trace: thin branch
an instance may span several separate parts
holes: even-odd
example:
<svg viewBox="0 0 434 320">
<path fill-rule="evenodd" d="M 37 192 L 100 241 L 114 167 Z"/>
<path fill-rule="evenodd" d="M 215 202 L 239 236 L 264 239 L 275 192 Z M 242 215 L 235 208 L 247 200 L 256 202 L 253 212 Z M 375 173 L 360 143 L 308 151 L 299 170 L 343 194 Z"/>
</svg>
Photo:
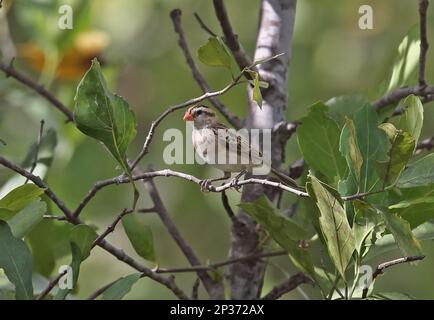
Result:
<svg viewBox="0 0 434 320">
<path fill-rule="evenodd" d="M 229 200 L 227 196 L 225 191 L 222 191 L 221 194 L 222 203 L 224 208 L 228 215 L 231 220 L 235 218 L 235 214 L 232 209 L 229 203 Z"/>
<path fill-rule="evenodd" d="M 28 172 L 33 173 L 37 165 L 39 154 L 40 145 L 42 140 L 42 137 L 44 129 L 44 120 L 41 120 L 40 124 L 39 135 L 38 133 L 38 138 L 35 149 L 35 154 L 30 171 Z M 28 177 L 25 182 L 26 185 L 28 181 Z"/>
<path fill-rule="evenodd" d="M 207 93 L 211 91 L 210 87 L 206 80 L 199 70 L 191 54 L 187 44 L 181 24 L 181 10 L 176 9 L 171 12 L 171 17 L 174 27 L 175 31 L 178 35 L 178 43 L 184 54 L 186 61 L 188 65 L 191 70 L 193 77 L 201 89 L 203 93 Z M 230 124 L 236 128 L 241 128 L 243 124 L 241 120 L 236 116 L 230 112 L 224 104 L 220 102 L 220 100 L 214 96 L 208 98 L 215 108 L 227 119 Z M 201 21 L 197 15 L 196 18 Z"/>
<path fill-rule="evenodd" d="M 404 263 L 423 260 L 426 257 L 423 255 L 420 255 L 416 256 L 409 256 L 400 258 L 382 263 L 378 265 L 372 276 L 371 283 L 380 275 L 387 269 L 394 266 Z M 362 294 L 362 299 L 366 298 L 368 293 L 369 287 L 369 286 L 365 288 L 364 287 Z"/>
<path fill-rule="evenodd" d="M 0 69 L 5 73 L 7 77 L 12 77 L 23 84 L 30 88 L 36 92 L 47 100 L 56 108 L 66 116 L 68 122 L 74 122 L 73 114 L 67 107 L 49 92 L 45 88 L 34 81 L 28 77 L 19 72 L 10 64 L 8 65 L 0 61 Z"/>
<path fill-rule="evenodd" d="M 434 149 L 434 136 L 430 137 L 432 138 L 428 138 L 423 140 L 419 142 L 416 148 L 416 154 L 418 154 L 422 152 L 422 150 L 426 150 L 430 151 L 430 150 Z"/>
<path fill-rule="evenodd" d="M 302 284 L 306 284 L 307 283 L 311 284 L 314 282 L 308 277 L 302 273 L 297 273 L 281 284 L 275 287 L 267 294 L 260 299 L 265 300 L 277 300 L 283 295 L 290 292 L 295 289 Z"/>
<path fill-rule="evenodd" d="M 252 65 L 254 63 L 251 59 L 246 53 L 240 43 L 239 43 L 237 35 L 234 34 L 227 12 L 223 2 L 223 0 L 213 0 L 214 7 L 216 15 L 220 23 L 224 36 L 223 40 L 228 47 L 231 51 L 238 65 L 240 70 Z"/>
<path fill-rule="evenodd" d="M 58 274 L 55 278 L 51 280 L 47 286 L 41 293 L 37 298 L 36 300 L 43 300 L 51 291 L 58 283 L 62 277 L 66 274 L 68 270 L 67 269 L 62 272 Z"/>
<path fill-rule="evenodd" d="M 99 244 L 104 238 L 114 231 L 117 225 L 122 219 L 124 216 L 133 212 L 133 211 L 134 210 L 125 208 L 126 209 L 123 209 L 121 213 L 117 215 L 113 222 L 107 227 L 105 231 L 98 236 L 95 240 L 92 245 L 92 248 Z"/>
<path fill-rule="evenodd" d="M 372 104 L 374 108 L 378 111 L 390 105 L 397 103 L 401 100 L 409 95 L 413 94 L 420 97 L 424 98 L 422 102 L 426 103 L 434 100 L 434 86 L 429 86 L 423 87 L 416 86 L 412 87 L 402 87 L 395 90 L 387 94 L 383 97 L 376 101 Z M 398 111 L 398 113 L 393 115 L 397 115 L 403 112 Z"/>
<path fill-rule="evenodd" d="M 214 263 L 204 266 L 203 265 L 199 266 L 190 267 L 172 268 L 160 268 L 155 271 L 158 273 L 184 273 L 201 271 L 205 271 L 214 270 L 219 268 L 237 263 L 255 260 L 260 260 L 260 259 L 286 255 L 289 253 L 284 250 L 279 250 L 281 251 L 268 252 L 255 254 L 232 259 L 225 260 L 220 262 Z"/>
<path fill-rule="evenodd" d="M 192 289 L 192 299 L 194 300 L 198 300 L 199 292 L 200 283 L 200 279 L 198 278 L 197 278 L 194 283 Z"/>
<path fill-rule="evenodd" d="M 170 216 L 162 200 L 154 183 L 151 179 L 145 180 L 144 181 L 145 186 L 154 204 L 154 208 L 162 222 L 189 262 L 193 266 L 198 266 L 202 264 L 191 247 L 183 237 Z M 212 279 L 208 273 L 204 271 L 198 271 L 197 274 L 203 283 L 205 288 L 212 299 L 222 299 L 224 291 L 221 282 L 218 282 Z"/>
<path fill-rule="evenodd" d="M 65 221 L 66 219 L 66 217 L 64 216 L 48 215 L 43 215 L 43 219 L 50 220 Z"/>
<path fill-rule="evenodd" d="M 429 46 L 427 35 L 427 12 L 429 1 L 427 0 L 419 0 L 420 34 L 420 47 L 419 70 L 419 87 L 425 87 L 426 85 L 425 73 L 426 57 Z"/>
<path fill-rule="evenodd" d="M 212 31 L 203 21 L 199 15 L 199 14 L 195 12 L 194 15 L 194 16 L 203 30 L 205 30 L 209 35 L 213 37 L 217 37 L 217 34 Z"/>
<path fill-rule="evenodd" d="M 103 238 L 97 245 L 113 255 L 119 260 L 127 264 L 133 268 L 143 273 L 144 275 L 165 286 L 175 294 L 180 299 L 190 299 L 176 284 L 172 278 L 166 278 L 159 275 L 155 272 L 145 266 L 126 254 L 124 251 L 112 245 Z M 0 164 L 6 167 L 28 179 L 41 188 L 44 189 L 45 193 L 56 205 L 64 214 L 68 222 L 75 225 L 82 224 L 82 221 L 71 212 L 66 206 L 41 178 L 34 175 L 3 157 L 0 155 Z"/>
<path fill-rule="evenodd" d="M 86 300 L 94 300 L 102 294 L 115 283 L 120 279 L 117 279 L 109 283 L 98 289 L 86 298 Z"/>
</svg>

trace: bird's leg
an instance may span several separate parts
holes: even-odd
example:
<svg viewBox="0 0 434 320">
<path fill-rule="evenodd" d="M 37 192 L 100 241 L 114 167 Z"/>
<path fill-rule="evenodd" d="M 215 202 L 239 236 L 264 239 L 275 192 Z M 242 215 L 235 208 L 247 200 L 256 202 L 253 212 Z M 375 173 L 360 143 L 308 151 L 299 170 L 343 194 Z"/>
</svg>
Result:
<svg viewBox="0 0 434 320">
<path fill-rule="evenodd" d="M 231 187 L 233 187 L 238 191 L 241 187 L 242 186 L 238 186 L 239 179 L 247 173 L 249 171 L 246 169 L 244 169 L 239 173 L 230 181 Z"/>
<path fill-rule="evenodd" d="M 224 176 L 219 178 L 209 179 L 205 179 L 201 181 L 200 180 L 201 191 L 204 192 L 208 192 L 210 187 L 212 184 L 212 182 L 220 181 L 229 179 L 231 176 L 230 172 L 224 172 Z"/>
</svg>

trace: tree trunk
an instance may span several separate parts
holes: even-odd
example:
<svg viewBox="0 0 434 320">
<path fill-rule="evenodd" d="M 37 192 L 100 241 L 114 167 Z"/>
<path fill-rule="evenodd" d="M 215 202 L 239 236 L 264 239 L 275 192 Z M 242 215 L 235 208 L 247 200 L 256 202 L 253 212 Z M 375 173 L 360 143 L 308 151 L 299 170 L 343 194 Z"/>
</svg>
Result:
<svg viewBox="0 0 434 320">
<path fill-rule="evenodd" d="M 291 55 L 291 47 L 296 8 L 296 0 L 261 0 L 260 19 L 255 54 L 255 61 L 273 56 L 282 53 L 286 53 L 275 60 L 257 66 L 261 80 L 268 82 L 270 86 L 266 89 L 262 89 L 263 103 L 261 110 L 252 99 L 251 87 L 248 88 L 249 106 L 246 126 L 249 128 L 272 129 L 274 125 L 284 120 L 287 102 L 287 73 Z M 231 299 L 255 299 L 260 296 L 265 272 L 265 262 L 260 261 L 250 261 L 234 264 L 228 267 L 226 271 L 226 276 L 231 286 Z M 231 233 L 231 242 L 230 257 L 235 258 L 249 255 L 260 252 L 262 250 L 258 245 L 259 241 L 256 223 L 240 210 L 233 222 Z M 259 185 L 244 186 L 242 197 L 242 202 L 252 202 L 265 193 L 270 199 L 274 199 L 278 194 L 272 190 L 267 190 Z M 272 138 L 272 161 L 274 167 L 278 167 L 284 160 L 284 143 L 276 133 Z"/>
</svg>

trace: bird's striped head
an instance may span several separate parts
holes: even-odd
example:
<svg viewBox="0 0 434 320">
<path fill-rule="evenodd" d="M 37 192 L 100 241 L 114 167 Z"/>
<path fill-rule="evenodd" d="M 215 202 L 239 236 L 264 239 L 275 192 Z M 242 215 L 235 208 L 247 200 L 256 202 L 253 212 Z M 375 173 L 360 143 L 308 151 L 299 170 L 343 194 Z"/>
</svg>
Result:
<svg viewBox="0 0 434 320">
<path fill-rule="evenodd" d="M 194 121 L 194 124 L 196 128 L 203 128 L 207 126 L 211 125 L 217 122 L 218 120 L 216 114 L 212 109 L 205 105 L 195 105 L 191 107 L 185 112 L 183 119 L 185 121 Z"/>
</svg>

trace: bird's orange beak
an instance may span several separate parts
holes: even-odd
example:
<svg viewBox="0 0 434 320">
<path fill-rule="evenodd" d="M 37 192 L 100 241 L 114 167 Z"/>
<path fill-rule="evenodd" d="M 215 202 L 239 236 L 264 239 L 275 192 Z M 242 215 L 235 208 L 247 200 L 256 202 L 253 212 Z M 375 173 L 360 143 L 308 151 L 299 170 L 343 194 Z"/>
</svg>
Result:
<svg viewBox="0 0 434 320">
<path fill-rule="evenodd" d="M 191 113 L 188 111 L 186 111 L 183 118 L 184 121 L 193 121 L 193 117 Z"/>
</svg>

